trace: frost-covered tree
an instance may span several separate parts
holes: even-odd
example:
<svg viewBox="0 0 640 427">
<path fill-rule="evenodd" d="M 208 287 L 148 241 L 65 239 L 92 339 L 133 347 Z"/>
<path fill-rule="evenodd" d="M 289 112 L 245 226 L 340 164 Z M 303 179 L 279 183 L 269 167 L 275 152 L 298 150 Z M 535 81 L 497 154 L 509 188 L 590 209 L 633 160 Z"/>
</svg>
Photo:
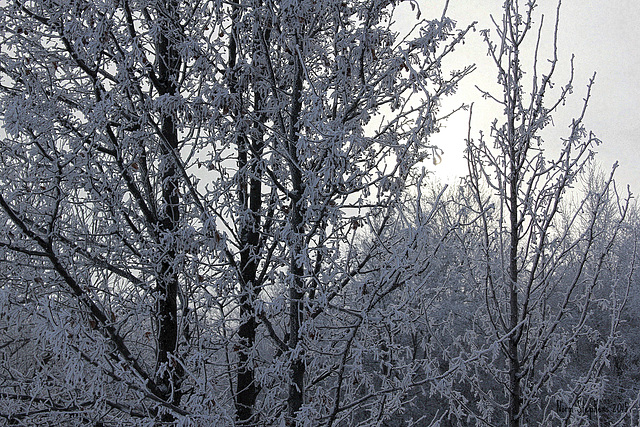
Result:
<svg viewBox="0 0 640 427">
<path fill-rule="evenodd" d="M 387 296 L 400 289 L 413 258 L 396 254 L 380 262 L 381 246 L 361 244 L 364 235 L 382 238 L 399 218 L 394 213 L 406 186 L 415 181 L 414 168 L 435 151 L 428 138 L 438 127 L 438 104 L 472 68 L 444 74 L 441 63 L 467 31 L 456 31 L 451 19 L 415 20 L 415 27 L 401 36 L 392 28 L 398 1 L 201 1 L 66 1 L 14 0 L 2 3 L 0 17 L 0 104 L 3 133 L 0 154 L 2 284 L 3 371 L 0 380 L 1 416 L 15 423 L 133 424 L 160 421 L 190 424 L 334 424 L 370 399 L 353 381 L 345 393 L 352 358 L 364 350 L 350 347 L 359 323 Z M 376 295 L 349 307 L 352 290 L 374 274 Z M 362 414 L 365 419 L 383 419 L 402 406 L 394 403 Z M 394 396 L 396 386 L 376 389 L 374 396 Z M 380 381 L 378 372 L 363 372 L 362 383 Z M 410 381 L 414 364 L 400 374 Z"/>
<path fill-rule="evenodd" d="M 477 245 L 468 245 L 471 286 L 482 291 L 478 295 L 484 302 L 473 327 L 464 338 L 461 351 L 473 354 L 476 348 L 487 348 L 490 343 L 493 350 L 473 363 L 476 374 L 463 379 L 477 403 L 459 399 L 458 406 L 463 413 L 471 413 L 480 422 L 500 422 L 513 427 L 528 424 L 583 423 L 588 416 L 583 407 L 602 397 L 600 375 L 612 352 L 621 307 L 619 303 L 620 289 L 608 277 L 612 249 L 620 233 L 629 205 L 630 195 L 620 199 L 613 185 L 612 175 L 589 187 L 576 203 L 568 202 L 592 157 L 597 138 L 585 129 L 583 121 L 593 82 L 588 83 L 583 109 L 570 123 L 568 135 L 561 140 L 561 150 L 555 158 L 544 153 L 546 129 L 552 122 L 552 116 L 573 90 L 573 63 L 569 82 L 553 91 L 558 60 L 556 48 L 558 21 L 557 14 L 549 61 L 541 61 L 543 24 L 534 20 L 535 2 L 505 1 L 503 17 L 495 26 L 495 37 L 484 31 L 489 55 L 496 66 L 501 93 L 483 92 L 484 96 L 496 102 L 503 113 L 491 126 L 489 135 L 482 135 L 476 140 L 469 138 L 466 153 L 470 173 L 465 181 L 474 199 L 467 206 L 480 216 Z M 584 370 L 566 374 L 574 350 L 584 339 L 592 339 L 594 351 Z M 602 300 L 610 304 L 610 330 L 598 337 L 588 322 Z M 531 56 L 524 50 L 529 37 L 533 37 Z M 562 406 L 573 411 L 558 410 Z"/>
</svg>

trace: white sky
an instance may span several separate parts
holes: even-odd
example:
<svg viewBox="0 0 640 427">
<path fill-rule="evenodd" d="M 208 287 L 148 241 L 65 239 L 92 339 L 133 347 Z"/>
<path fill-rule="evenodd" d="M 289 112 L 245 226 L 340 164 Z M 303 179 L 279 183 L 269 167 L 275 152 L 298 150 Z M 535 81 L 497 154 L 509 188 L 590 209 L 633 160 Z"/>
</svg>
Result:
<svg viewBox="0 0 640 427">
<path fill-rule="evenodd" d="M 569 76 L 569 62 L 573 52 L 575 56 L 574 93 L 564 110 L 554 116 L 555 134 L 566 137 L 571 118 L 579 114 L 589 78 L 597 71 L 596 81 L 585 120 L 586 128 L 592 130 L 604 143 L 597 148 L 597 159 L 605 172 L 618 160 L 619 166 L 616 175 L 619 184 L 630 184 L 632 191 L 640 192 L 640 72 L 640 0 L 564 0 L 561 5 L 558 47 L 560 67 L 556 73 L 556 84 L 564 84 Z M 486 54 L 486 49 L 479 32 L 470 33 L 464 46 L 454 53 L 459 64 L 476 63 L 479 69 L 459 89 L 456 102 L 475 102 L 472 137 L 477 137 L 480 128 L 487 132 L 492 118 L 489 106 L 477 94 L 476 85 L 488 89 L 496 80 L 496 73 Z M 442 162 L 434 170 L 441 179 L 447 180 L 466 171 L 462 156 L 468 113 L 462 112 L 448 123 L 445 129 L 435 142 L 445 151 Z M 448 16 L 456 20 L 460 28 L 478 20 L 477 29 L 493 28 L 489 14 L 500 20 L 502 0 L 450 0 Z M 553 32 L 557 0 L 539 0 L 535 23 L 539 23 L 540 13 L 544 13 L 544 31 L 549 38 Z M 423 17 L 439 17 L 446 0 L 419 0 Z M 558 141 L 546 140 L 549 150 L 553 152 L 553 145 Z"/>
</svg>

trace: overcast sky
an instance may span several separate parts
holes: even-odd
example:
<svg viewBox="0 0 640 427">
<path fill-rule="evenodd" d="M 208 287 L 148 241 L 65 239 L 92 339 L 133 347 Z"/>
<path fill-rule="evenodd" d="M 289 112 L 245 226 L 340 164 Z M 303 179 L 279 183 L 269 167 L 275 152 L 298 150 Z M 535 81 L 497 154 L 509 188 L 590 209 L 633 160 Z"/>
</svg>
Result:
<svg viewBox="0 0 640 427">
<path fill-rule="evenodd" d="M 604 143 L 597 148 L 597 158 L 603 169 L 607 170 L 618 160 L 620 165 L 616 175 L 619 184 L 630 184 L 633 192 L 640 192 L 640 82 L 640 0 L 563 0 L 560 10 L 560 23 L 558 44 L 560 67 L 556 75 L 556 82 L 563 85 L 568 77 L 571 54 L 575 54 L 574 96 L 563 111 L 555 116 L 553 133 L 566 136 L 571 117 L 577 115 L 590 77 L 596 72 L 596 81 L 585 120 L 587 128 L 593 130 Z M 458 101 L 468 98 L 474 101 L 474 135 L 481 129 L 487 130 L 491 119 L 490 108 L 477 95 L 476 85 L 489 88 L 496 80 L 496 73 L 486 55 L 486 49 L 479 32 L 471 33 L 462 49 L 456 51 L 456 61 L 477 63 L 478 69 L 460 90 Z M 438 143 L 445 151 L 442 163 L 435 169 L 441 177 L 464 173 L 466 168 L 461 160 L 468 116 L 460 116 L 449 123 Z M 450 0 L 448 15 L 458 22 L 458 27 L 462 27 L 478 20 L 478 29 L 491 28 L 490 13 L 500 20 L 502 0 Z M 539 0 L 540 5 L 535 16 L 538 23 L 540 13 L 544 13 L 545 30 L 548 36 L 552 35 L 557 4 L 556 0 Z M 423 16 L 439 16 L 446 0 L 419 0 Z M 551 151 L 556 141 L 548 141 Z"/>
</svg>

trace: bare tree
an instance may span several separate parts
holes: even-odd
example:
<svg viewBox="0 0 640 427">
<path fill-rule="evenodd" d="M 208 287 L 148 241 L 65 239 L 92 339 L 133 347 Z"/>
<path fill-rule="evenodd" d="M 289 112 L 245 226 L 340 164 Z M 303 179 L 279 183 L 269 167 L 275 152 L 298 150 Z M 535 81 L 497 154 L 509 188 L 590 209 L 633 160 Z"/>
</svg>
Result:
<svg viewBox="0 0 640 427">
<path fill-rule="evenodd" d="M 489 138 L 481 134 L 478 140 L 469 139 L 466 153 L 469 169 L 467 183 L 473 195 L 472 207 L 481 217 L 477 258 L 483 261 L 474 264 L 473 283 L 484 290 L 486 321 L 484 325 L 498 343 L 500 359 L 484 362 L 485 378 L 470 382 L 484 403 L 478 405 L 478 416 L 484 421 L 495 420 L 491 412 L 504 410 L 505 422 L 512 427 L 531 421 L 534 414 L 544 413 L 539 420 L 548 423 L 556 416 L 567 421 L 566 414 L 547 415 L 554 411 L 553 400 L 564 401 L 567 397 L 552 387 L 553 381 L 568 362 L 571 350 L 588 331 L 587 320 L 596 299 L 596 290 L 601 284 L 609 252 L 617 238 L 628 210 L 630 194 L 620 201 L 613 186 L 613 173 L 592 189 L 574 206 L 564 200 L 591 159 L 593 147 L 600 141 L 584 127 L 583 120 L 594 80 L 589 82 L 583 108 L 569 126 L 569 135 L 561 141 L 561 152 L 554 160 L 544 154 L 543 130 L 552 122 L 552 114 L 563 104 L 573 89 L 573 63 L 569 81 L 556 92 L 552 91 L 558 60 L 556 47 L 559 13 L 556 15 L 550 59 L 543 64 L 540 58 L 543 24 L 534 22 L 535 2 L 505 1 L 503 19 L 495 24 L 495 39 L 487 30 L 484 34 L 489 54 L 495 64 L 502 93 L 483 92 L 484 97 L 494 100 L 505 114 L 491 126 Z M 593 384 L 611 351 L 613 333 L 598 343 L 601 347 L 585 377 L 572 379 L 577 383 L 567 387 L 571 407 L 581 394 L 581 402 L 597 397 L 585 384 Z M 524 43 L 532 35 L 535 48 L 531 58 L 525 58 Z M 482 404 L 494 410 L 480 411 Z M 613 206 L 616 215 L 609 215 Z"/>
</svg>

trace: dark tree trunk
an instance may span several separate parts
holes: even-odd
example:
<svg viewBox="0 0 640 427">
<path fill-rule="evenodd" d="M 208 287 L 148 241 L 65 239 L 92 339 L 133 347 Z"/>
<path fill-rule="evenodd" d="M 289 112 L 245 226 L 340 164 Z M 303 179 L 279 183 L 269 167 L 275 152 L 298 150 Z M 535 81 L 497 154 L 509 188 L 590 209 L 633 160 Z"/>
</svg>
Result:
<svg viewBox="0 0 640 427">
<path fill-rule="evenodd" d="M 177 305 L 179 281 L 176 265 L 176 238 L 167 239 L 167 243 L 163 243 L 162 235 L 173 235 L 178 231 L 180 220 L 180 198 L 178 182 L 179 177 L 176 159 L 179 148 L 178 137 L 173 115 L 169 112 L 162 115 L 159 141 L 160 151 L 162 155 L 161 162 L 162 189 L 161 193 L 163 209 L 160 213 L 159 221 L 161 256 L 156 291 L 157 304 L 158 346 L 156 359 L 157 383 L 163 398 L 173 404 L 178 405 L 181 398 L 180 384 L 183 374 L 183 370 L 177 354 L 178 336 L 178 318 Z M 177 26 L 177 2 L 168 1 L 159 6 L 158 14 L 163 31 L 159 34 L 156 44 L 157 53 L 158 91 L 160 95 L 175 95 L 177 91 L 177 84 L 180 65 L 180 57 L 174 46 Z"/>
<path fill-rule="evenodd" d="M 290 170 L 293 190 L 292 195 L 290 216 L 291 226 L 294 232 L 293 241 L 291 245 L 291 273 L 292 279 L 289 291 L 290 302 L 289 311 L 289 347 L 294 350 L 298 347 L 300 338 L 300 328 L 303 321 L 303 299 L 304 295 L 303 282 L 304 267 L 300 262 L 303 249 L 303 214 L 302 197 L 304 193 L 304 185 L 297 152 L 297 144 L 299 137 L 300 127 L 299 120 L 302 107 L 303 68 L 298 55 L 294 55 L 296 68 L 292 96 L 290 129 L 288 137 L 288 152 L 290 159 Z M 288 416 L 293 425 L 297 425 L 294 420 L 297 413 L 304 403 L 304 382 L 305 366 L 302 353 L 296 352 L 297 356 L 291 361 L 290 381 L 288 401 Z"/>
<path fill-rule="evenodd" d="M 521 397 L 520 382 L 520 362 L 518 348 L 521 334 L 518 326 L 520 313 L 519 312 L 518 285 L 518 248 L 519 236 L 518 215 L 518 172 L 514 169 L 511 174 L 510 193 L 510 223 L 509 286 L 509 312 L 510 316 L 509 323 L 511 334 L 509 338 L 508 346 L 510 395 L 509 410 L 509 427 L 517 427 L 521 424 L 519 419 Z"/>
<path fill-rule="evenodd" d="M 237 419 L 240 425 L 249 425 L 254 423 L 253 411 L 259 390 L 255 382 L 255 374 L 250 354 L 255 342 L 257 323 L 253 302 L 257 298 L 260 291 L 260 285 L 257 281 L 258 256 L 260 241 L 260 211 L 262 203 L 262 185 L 256 159 L 248 165 L 246 146 L 250 143 L 244 138 L 239 138 L 239 144 L 240 149 L 239 164 L 241 178 L 238 193 L 240 204 L 245 210 L 247 205 L 249 210 L 248 221 L 242 223 L 240 227 L 240 237 L 242 248 L 240 255 L 241 284 L 240 309 L 240 316 L 241 322 L 238 332 L 238 336 L 240 340 L 239 363 L 237 379 L 236 404 Z M 252 155 L 259 156 L 262 151 L 262 131 L 257 129 L 257 136 L 253 142 Z M 256 103 L 261 104 L 260 95 L 255 95 Z"/>
<path fill-rule="evenodd" d="M 521 161 L 526 155 L 526 149 L 518 140 L 515 121 L 519 86 L 519 58 L 516 51 L 513 60 L 513 67 L 511 67 L 513 86 L 512 90 L 508 96 L 508 121 L 507 125 L 509 158 L 510 168 L 508 185 L 509 229 L 509 281 L 508 285 L 509 293 L 509 332 L 511 332 L 508 343 L 509 377 L 509 390 L 510 390 L 508 415 L 510 427 L 519 427 L 520 423 L 521 392 L 519 347 L 521 335 L 521 327 L 518 327 L 520 316 L 518 289 L 519 272 L 518 267 L 518 252 L 520 236 L 519 200 L 519 192 L 521 184 L 521 176 L 520 171 Z"/>
<path fill-rule="evenodd" d="M 258 323 L 254 307 L 254 300 L 259 296 L 261 284 L 257 282 L 258 259 L 261 242 L 260 236 L 262 200 L 262 171 L 259 165 L 264 145 L 264 123 L 266 119 L 264 112 L 264 94 L 255 86 L 253 96 L 253 111 L 257 118 L 251 130 L 251 137 L 247 136 L 249 129 L 242 128 L 245 111 L 243 93 L 237 88 L 236 65 L 239 54 L 236 42 L 237 30 L 241 13 L 238 6 L 234 6 L 232 12 L 232 36 L 229 43 L 229 55 L 228 66 L 230 91 L 235 104 L 234 115 L 240 127 L 236 139 L 238 154 L 238 182 L 237 195 L 239 205 L 242 211 L 247 213 L 239 225 L 240 243 L 239 281 L 240 285 L 240 325 L 238 331 L 239 342 L 237 379 L 235 399 L 236 418 L 239 425 L 255 425 L 257 421 L 255 411 L 255 405 L 260 389 L 256 383 L 252 357 Z M 261 49 L 259 38 L 262 32 L 269 29 L 257 27 L 254 31 L 254 41 L 253 45 L 254 65 L 260 62 Z"/>
</svg>

